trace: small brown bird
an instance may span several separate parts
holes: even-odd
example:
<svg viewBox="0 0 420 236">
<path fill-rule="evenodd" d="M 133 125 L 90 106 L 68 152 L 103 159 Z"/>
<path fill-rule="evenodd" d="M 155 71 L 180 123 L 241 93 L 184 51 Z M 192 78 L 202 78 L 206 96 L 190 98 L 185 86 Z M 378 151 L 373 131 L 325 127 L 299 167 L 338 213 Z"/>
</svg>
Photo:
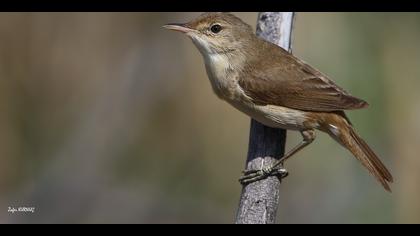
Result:
<svg viewBox="0 0 420 236">
<path fill-rule="evenodd" d="M 280 47 L 257 37 L 250 26 L 237 17 L 229 13 L 206 13 L 188 23 L 182 24 L 167 24 L 165 28 L 185 33 L 190 37 L 203 56 L 207 73 L 214 91 L 217 96 L 264 125 L 271 127 L 300 131 L 303 137 L 303 141 L 287 153 L 274 165 L 259 171 L 246 171 L 245 176 L 241 178 L 241 182 L 245 184 L 264 178 L 277 171 L 284 161 L 312 142 L 315 138 L 315 129 L 325 132 L 350 151 L 389 192 L 389 182 L 393 182 L 393 177 L 377 156 L 355 130 L 343 111 L 368 107 L 368 103 L 351 95 L 319 71 Z"/>
</svg>

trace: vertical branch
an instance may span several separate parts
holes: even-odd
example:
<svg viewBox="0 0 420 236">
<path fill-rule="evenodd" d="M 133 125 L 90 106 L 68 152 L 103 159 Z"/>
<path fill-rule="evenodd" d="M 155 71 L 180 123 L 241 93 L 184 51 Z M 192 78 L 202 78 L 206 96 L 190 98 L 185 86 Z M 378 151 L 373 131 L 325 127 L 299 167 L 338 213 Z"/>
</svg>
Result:
<svg viewBox="0 0 420 236">
<path fill-rule="evenodd" d="M 241 224 L 266 224 L 275 223 L 279 198 L 279 192 L 280 182 L 278 178 L 273 176 L 247 185 L 243 187 L 236 219 L 236 223 Z M 251 124 L 248 153 L 246 165 L 246 169 L 260 169 L 265 166 L 268 166 L 284 155 L 286 136 L 286 131 L 282 129 L 275 129 L 267 127 L 251 119 Z M 291 42 L 294 14 L 293 12 L 261 12 L 258 16 L 257 31 L 257 35 L 290 51 L 291 51 Z"/>
</svg>

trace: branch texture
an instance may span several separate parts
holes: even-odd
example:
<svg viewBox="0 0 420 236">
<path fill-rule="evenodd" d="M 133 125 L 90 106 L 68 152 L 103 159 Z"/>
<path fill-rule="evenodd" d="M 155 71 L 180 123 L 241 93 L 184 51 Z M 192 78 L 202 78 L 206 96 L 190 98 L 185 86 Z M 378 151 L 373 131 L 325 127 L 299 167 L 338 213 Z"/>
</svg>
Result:
<svg viewBox="0 0 420 236">
<path fill-rule="evenodd" d="M 279 192 L 280 182 L 278 178 L 274 176 L 247 185 L 243 187 L 236 219 L 236 224 L 275 224 L 279 199 Z M 255 169 L 259 170 L 263 167 L 268 166 L 284 155 L 286 136 L 286 131 L 282 129 L 275 129 L 267 127 L 252 119 L 251 122 L 249 145 L 246 166 L 247 170 Z M 293 26 L 294 12 L 262 12 L 258 15 L 257 30 L 257 35 L 290 51 L 291 51 L 291 38 Z"/>
</svg>

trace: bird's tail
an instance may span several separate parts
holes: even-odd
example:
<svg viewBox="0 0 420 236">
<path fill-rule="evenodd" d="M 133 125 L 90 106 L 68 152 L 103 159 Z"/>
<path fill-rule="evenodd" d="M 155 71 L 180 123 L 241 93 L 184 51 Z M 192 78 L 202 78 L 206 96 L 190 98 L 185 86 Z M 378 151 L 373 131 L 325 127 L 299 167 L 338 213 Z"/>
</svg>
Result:
<svg viewBox="0 0 420 236">
<path fill-rule="evenodd" d="M 391 174 L 378 157 L 372 150 L 364 140 L 356 133 L 350 122 L 344 113 L 335 115 L 334 119 L 328 119 L 334 121 L 329 123 L 326 131 L 336 140 L 345 147 L 360 161 L 363 166 L 367 168 L 370 173 L 380 182 L 387 191 L 392 192 L 388 184 L 393 182 L 393 178 Z"/>
</svg>

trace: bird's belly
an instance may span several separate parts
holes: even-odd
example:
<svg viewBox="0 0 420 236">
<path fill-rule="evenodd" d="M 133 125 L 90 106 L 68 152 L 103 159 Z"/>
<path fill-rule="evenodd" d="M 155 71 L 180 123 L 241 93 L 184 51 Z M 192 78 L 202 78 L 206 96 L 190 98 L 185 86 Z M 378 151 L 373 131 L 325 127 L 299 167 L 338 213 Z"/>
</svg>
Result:
<svg viewBox="0 0 420 236">
<path fill-rule="evenodd" d="M 249 103 L 230 101 L 229 103 L 236 108 L 259 122 L 267 126 L 275 128 L 280 128 L 292 130 L 304 130 L 309 128 L 307 122 L 307 112 L 288 108 L 279 106 L 269 105 L 264 106 L 256 105 Z"/>
</svg>

